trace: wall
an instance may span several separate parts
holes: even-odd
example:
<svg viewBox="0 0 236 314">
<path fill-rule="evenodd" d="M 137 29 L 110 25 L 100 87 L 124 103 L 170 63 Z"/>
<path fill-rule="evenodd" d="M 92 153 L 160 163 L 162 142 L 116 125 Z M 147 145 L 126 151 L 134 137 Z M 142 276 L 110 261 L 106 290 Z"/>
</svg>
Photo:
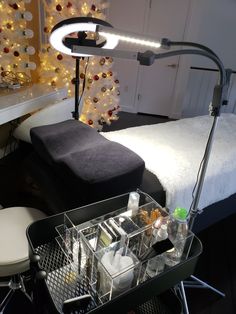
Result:
<svg viewBox="0 0 236 314">
<path fill-rule="evenodd" d="M 123 30 L 127 29 L 131 32 L 141 34 L 143 33 L 147 7 L 148 0 L 131 0 L 125 1 L 126 5 L 123 5 L 124 1 L 121 2 L 117 0 L 109 0 L 110 6 L 108 12 L 108 21 L 115 27 Z M 120 100 L 121 110 L 131 112 L 135 112 L 135 107 L 136 91 L 139 68 L 137 61 L 131 60 L 123 60 L 118 58 L 114 58 L 114 63 L 113 67 L 115 71 L 120 82 Z M 119 44 L 118 49 L 129 49 L 127 45 Z"/>
<path fill-rule="evenodd" d="M 235 16 L 236 8 L 236 0 L 191 0 L 190 12 L 187 20 L 184 38 L 187 41 L 192 41 L 201 43 L 206 45 L 216 52 L 222 60 L 226 67 L 230 67 L 236 70 L 236 42 L 235 38 L 236 20 Z M 206 58 L 197 56 L 189 57 L 185 56 L 181 58 L 177 75 L 175 90 L 172 101 L 172 113 L 171 117 L 175 118 L 191 116 L 207 113 L 209 103 L 211 99 L 214 85 L 217 79 L 216 75 L 212 73 L 190 70 L 190 66 L 212 67 L 215 68 L 214 64 Z M 146 1 L 136 0 L 127 0 L 127 6 L 121 7 L 120 1 L 114 0 L 110 0 L 110 11 L 112 19 L 111 23 L 115 26 L 119 26 L 130 31 L 134 31 L 142 34 L 145 20 L 146 9 L 140 6 Z M 139 72 L 138 68 L 129 61 L 118 60 L 114 63 L 120 79 L 121 89 L 121 104 L 126 111 L 134 111 L 135 107 L 137 78 Z M 232 112 L 235 108 L 236 90 L 236 74 L 232 79 L 232 85 L 230 91 L 230 106 L 223 109 Z M 126 25 L 127 14 L 131 19 L 133 29 Z M 123 80 L 131 83 L 123 85 Z M 146 0 L 147 8 L 149 0 Z M 168 22 L 171 23 L 171 18 Z"/>
<path fill-rule="evenodd" d="M 236 70 L 236 41 L 234 40 L 235 36 L 236 22 L 235 16 L 236 8 L 236 0 L 192 0 L 191 16 L 190 17 L 188 30 L 185 39 L 198 42 L 206 45 L 214 51 L 221 59 L 226 67 L 229 67 Z M 212 98 L 213 88 L 217 81 L 218 76 L 213 72 L 190 70 L 185 88 L 185 96 L 183 100 L 182 113 L 182 117 L 189 117 L 208 113 L 208 107 Z M 236 96 L 236 75 L 233 74 L 230 88 L 229 99 L 229 106 L 223 108 L 223 111 L 231 112 L 235 112 Z M 194 56 L 190 60 L 188 65 L 215 68 L 216 67 L 210 60 Z"/>
<path fill-rule="evenodd" d="M 189 22 L 189 30 L 186 39 L 200 42 L 206 45 L 215 51 L 224 62 L 226 67 L 236 66 L 236 60 L 235 56 L 236 50 L 236 43 L 234 39 L 235 35 L 236 19 L 235 20 L 236 4 L 236 0 L 192 0 L 192 7 L 191 18 Z M 199 65 L 199 63 L 195 61 L 195 65 Z M 210 64 L 207 60 L 206 64 Z M 202 66 L 202 59 L 201 64 Z"/>
</svg>

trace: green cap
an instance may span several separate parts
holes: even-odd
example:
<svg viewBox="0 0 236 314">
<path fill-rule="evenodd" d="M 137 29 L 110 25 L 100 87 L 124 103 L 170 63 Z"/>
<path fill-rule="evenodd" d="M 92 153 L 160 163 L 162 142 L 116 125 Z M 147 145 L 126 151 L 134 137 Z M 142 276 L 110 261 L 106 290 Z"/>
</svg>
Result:
<svg viewBox="0 0 236 314">
<path fill-rule="evenodd" d="M 185 208 L 178 207 L 176 208 L 175 209 L 173 213 L 174 218 L 182 220 L 186 220 L 188 212 L 187 211 Z"/>
</svg>

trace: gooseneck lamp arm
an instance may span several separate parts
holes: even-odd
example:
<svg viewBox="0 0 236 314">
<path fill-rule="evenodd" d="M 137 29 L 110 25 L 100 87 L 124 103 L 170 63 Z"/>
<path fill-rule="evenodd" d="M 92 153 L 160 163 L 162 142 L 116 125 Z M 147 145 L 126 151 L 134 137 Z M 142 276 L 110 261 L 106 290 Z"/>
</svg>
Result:
<svg viewBox="0 0 236 314">
<path fill-rule="evenodd" d="M 210 59 L 214 62 L 219 70 L 220 75 L 219 84 L 215 86 L 213 95 L 212 108 L 212 116 L 219 115 L 220 108 L 224 100 L 226 99 L 228 86 L 226 78 L 226 72 L 222 63 L 220 59 L 214 54 L 214 55 L 206 51 L 195 49 L 184 49 L 171 51 L 160 53 L 155 53 L 151 51 L 141 52 L 137 52 L 118 50 L 112 50 L 96 48 L 92 47 L 72 46 L 72 53 L 80 53 L 87 54 L 89 53 L 93 55 L 104 56 L 110 55 L 110 56 L 124 59 L 128 59 L 137 60 L 142 65 L 151 66 L 155 61 L 155 60 L 174 56 L 179 55 L 200 55 Z"/>
<path fill-rule="evenodd" d="M 193 42 L 181 41 L 171 41 L 171 40 L 167 38 L 163 38 L 161 41 L 161 47 L 168 49 L 174 46 L 179 46 L 192 47 L 200 49 L 209 53 L 217 57 L 218 59 L 218 57 L 213 50 L 206 46 L 198 43 Z"/>
<path fill-rule="evenodd" d="M 151 51 L 147 51 L 143 53 L 139 52 L 134 52 L 118 50 L 113 50 L 109 51 L 106 49 L 102 49 L 90 47 L 83 47 L 73 46 L 71 51 L 75 52 L 79 51 L 85 53 L 90 53 L 94 55 L 104 56 L 108 55 L 112 55 L 112 57 L 137 60 L 141 65 L 145 65 L 149 66 L 155 62 L 155 60 L 174 56 L 179 55 L 200 55 L 207 58 L 211 59 L 216 65 L 219 70 L 219 84 L 215 86 L 213 94 L 211 114 L 214 118 L 213 123 L 208 139 L 204 155 L 199 174 L 199 180 L 196 189 L 195 195 L 189 213 L 189 229 L 192 230 L 194 223 L 196 217 L 199 211 L 198 206 L 202 190 L 210 154 L 213 141 L 214 133 L 216 128 L 221 106 L 223 105 L 227 98 L 228 85 L 227 81 L 227 77 L 225 69 L 220 59 L 216 55 L 211 53 L 206 49 L 202 50 L 196 49 L 187 49 L 177 50 L 160 53 L 155 53 Z"/>
</svg>

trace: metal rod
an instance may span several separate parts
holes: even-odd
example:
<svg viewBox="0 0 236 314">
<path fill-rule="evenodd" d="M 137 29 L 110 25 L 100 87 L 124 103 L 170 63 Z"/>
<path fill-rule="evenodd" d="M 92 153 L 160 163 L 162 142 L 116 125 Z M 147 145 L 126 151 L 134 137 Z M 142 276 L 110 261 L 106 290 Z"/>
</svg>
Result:
<svg viewBox="0 0 236 314">
<path fill-rule="evenodd" d="M 215 116 L 213 121 L 213 125 L 210 132 L 205 151 L 205 153 L 201 169 L 200 170 L 199 182 L 196 188 L 196 191 L 192 205 L 190 209 L 189 220 L 189 229 L 192 230 L 194 223 L 196 217 L 198 213 L 198 206 L 201 194 L 204 181 L 207 168 L 211 151 L 213 140 L 214 135 L 218 120 L 218 116 Z"/>
<path fill-rule="evenodd" d="M 183 281 L 180 282 L 180 287 L 181 295 L 184 305 L 184 312 L 185 314 L 189 314 L 189 312 L 187 300 L 184 287 Z"/>
<path fill-rule="evenodd" d="M 217 289 L 216 289 L 210 285 L 201 280 L 196 277 L 192 275 L 190 277 L 194 280 L 196 281 L 203 286 L 213 291 L 223 297 L 227 296 L 226 295 Z"/>
<path fill-rule="evenodd" d="M 79 119 L 79 112 L 78 108 L 79 104 L 79 86 L 80 82 L 79 77 L 80 58 L 81 57 L 77 57 L 76 60 L 76 69 L 75 86 L 75 105 L 73 115 L 74 119 L 77 120 Z"/>
<path fill-rule="evenodd" d="M 215 69 L 206 67 L 204 67 L 190 66 L 190 69 L 199 70 L 206 71 L 215 72 L 219 72 L 219 69 Z M 236 71 L 233 70 L 231 71 L 233 75 L 234 73 L 235 75 Z"/>
<path fill-rule="evenodd" d="M 176 50 L 162 53 L 156 54 L 155 55 L 155 59 L 159 59 L 173 56 L 178 55 L 200 55 L 210 59 L 216 64 L 219 70 L 220 74 L 220 85 L 225 85 L 226 83 L 226 72 L 224 68 L 223 64 L 220 59 L 216 56 L 205 51 L 194 49 L 184 49 L 180 50 Z"/>
<path fill-rule="evenodd" d="M 217 57 L 218 59 L 218 57 L 214 51 L 208 47 L 204 45 L 197 43 L 193 42 L 179 41 L 169 41 L 169 46 L 184 46 L 195 47 L 205 51 Z"/>
<path fill-rule="evenodd" d="M 14 294 L 14 290 L 9 290 L 9 291 L 5 297 L 4 298 L 0 305 L 0 313 L 3 313 L 4 310 L 12 298 L 13 294 Z"/>
</svg>

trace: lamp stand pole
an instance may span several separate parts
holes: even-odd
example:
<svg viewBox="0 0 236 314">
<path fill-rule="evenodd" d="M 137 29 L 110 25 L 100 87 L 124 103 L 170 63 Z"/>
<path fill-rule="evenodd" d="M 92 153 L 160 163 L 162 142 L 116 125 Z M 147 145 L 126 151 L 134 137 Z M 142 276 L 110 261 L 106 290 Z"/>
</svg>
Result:
<svg viewBox="0 0 236 314">
<path fill-rule="evenodd" d="M 80 76 L 80 68 L 79 70 L 80 64 L 80 58 L 82 57 L 76 57 L 76 66 L 75 75 L 76 73 L 75 80 L 75 99 L 74 112 L 72 114 L 74 119 L 77 120 L 79 119 L 79 94 Z"/>
<path fill-rule="evenodd" d="M 216 115 L 214 115 L 213 123 L 210 132 L 204 154 L 202 163 L 199 175 L 199 181 L 197 185 L 195 194 L 194 199 L 189 212 L 189 223 L 188 221 L 189 230 L 192 230 L 194 223 L 197 216 L 201 211 L 198 207 L 206 172 L 213 142 L 214 135 L 217 124 L 218 123 L 219 113 Z M 225 297 L 225 294 L 207 283 L 192 275 L 189 277 L 193 280 L 181 281 L 178 287 L 179 293 L 183 303 L 184 310 L 184 314 L 189 314 L 188 304 L 185 293 L 185 288 L 206 288 L 211 290 L 222 297 Z"/>
<path fill-rule="evenodd" d="M 214 116 L 213 123 L 208 139 L 207 144 L 205 149 L 205 153 L 203 158 L 203 162 L 200 170 L 199 179 L 198 185 L 197 185 L 194 199 L 190 209 L 189 217 L 189 221 L 188 226 L 189 224 L 189 229 L 192 230 L 193 228 L 194 222 L 198 214 L 202 212 L 199 210 L 198 206 L 201 194 L 204 181 L 207 168 L 209 160 L 213 142 L 214 135 L 217 125 L 219 116 Z"/>
<path fill-rule="evenodd" d="M 192 204 L 190 209 L 189 218 L 189 229 L 192 230 L 195 220 L 197 216 L 201 211 L 198 207 L 206 172 L 211 151 L 214 135 L 217 125 L 220 112 L 219 113 L 220 108 L 218 107 L 216 111 L 213 110 L 213 114 L 214 118 L 212 127 L 211 128 L 207 143 L 199 176 L 199 181 L 196 190 L 195 196 Z M 185 314 L 189 314 L 188 306 L 184 289 L 184 287 L 189 288 L 206 288 L 211 290 L 222 297 L 226 297 L 224 293 L 203 281 L 196 277 L 192 275 L 189 277 L 194 281 L 188 281 L 180 282 L 180 294 L 182 298 L 184 307 Z M 226 69 L 226 74 L 225 83 L 226 89 L 223 94 L 226 96 L 227 91 L 230 83 L 230 79 L 233 72 L 231 69 Z M 227 105 L 227 96 L 221 100 L 223 105 Z"/>
</svg>

